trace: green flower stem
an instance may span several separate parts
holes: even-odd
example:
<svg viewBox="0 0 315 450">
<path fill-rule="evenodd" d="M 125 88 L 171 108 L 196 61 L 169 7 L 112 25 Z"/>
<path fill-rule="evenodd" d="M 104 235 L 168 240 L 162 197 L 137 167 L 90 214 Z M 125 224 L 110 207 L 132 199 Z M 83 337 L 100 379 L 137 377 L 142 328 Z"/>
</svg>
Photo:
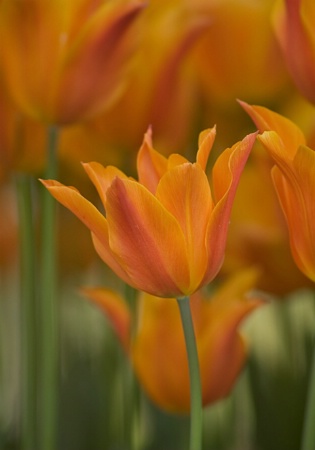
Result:
<svg viewBox="0 0 315 450">
<path fill-rule="evenodd" d="M 127 427 L 126 431 L 127 435 L 127 439 L 126 441 L 130 450 L 140 450 L 142 446 L 141 439 L 141 395 L 139 385 L 133 369 L 128 360 L 123 363 L 129 366 L 124 368 L 125 400 L 128 399 L 128 404 L 125 408 L 125 415 L 124 420 Z M 131 327 L 130 334 L 132 340 L 135 335 L 137 327 L 137 299 L 139 292 L 127 284 L 125 287 L 125 293 L 131 314 Z"/>
<path fill-rule="evenodd" d="M 58 374 L 57 369 L 58 365 L 57 324 L 56 295 L 56 236 L 55 238 L 56 218 L 55 201 L 48 191 L 43 190 L 42 195 L 42 243 L 41 266 L 42 270 L 41 277 L 41 292 L 39 308 L 40 314 L 41 337 L 40 346 L 40 441 L 39 449 L 54 450 L 57 448 L 56 441 L 57 427 L 58 385 Z M 50 127 L 48 131 L 48 146 L 46 178 L 56 178 L 57 166 L 57 144 L 58 130 L 54 127 Z"/>
<path fill-rule="evenodd" d="M 21 448 L 24 450 L 33 450 L 37 449 L 36 440 L 36 370 L 36 341 L 37 336 L 36 331 L 37 327 L 36 312 L 35 251 L 35 239 L 33 218 L 32 197 L 32 180 L 28 175 L 17 175 L 16 184 L 19 216 L 20 232 L 20 260 L 21 294 L 20 312 L 21 316 L 21 371 L 22 375 L 21 382 L 22 399 L 21 422 Z"/>
<path fill-rule="evenodd" d="M 304 427 L 302 437 L 302 441 L 301 450 L 309 450 L 315 448 L 315 426 L 314 428 L 315 420 L 315 345 L 314 350 L 311 370 L 310 374 L 308 391 L 306 408 L 306 412 L 304 422 Z"/>
<path fill-rule="evenodd" d="M 202 446 L 202 395 L 199 364 L 196 342 L 190 306 L 190 300 L 188 296 L 176 299 L 179 306 L 186 345 L 188 360 L 190 379 L 190 397 L 191 401 L 190 432 L 190 450 L 201 450 Z"/>
</svg>

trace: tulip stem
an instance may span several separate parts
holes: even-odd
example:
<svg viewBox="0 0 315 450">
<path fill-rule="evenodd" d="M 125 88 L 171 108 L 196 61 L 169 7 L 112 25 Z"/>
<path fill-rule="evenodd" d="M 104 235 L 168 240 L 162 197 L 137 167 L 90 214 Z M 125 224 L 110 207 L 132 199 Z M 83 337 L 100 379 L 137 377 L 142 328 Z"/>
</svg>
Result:
<svg viewBox="0 0 315 450">
<path fill-rule="evenodd" d="M 314 345 L 312 365 L 310 372 L 308 392 L 307 398 L 305 418 L 304 421 L 304 427 L 302 437 L 302 441 L 301 450 L 307 450 L 315 448 L 315 429 L 314 425 L 315 421 L 315 347 Z"/>
<path fill-rule="evenodd" d="M 34 230 L 32 200 L 32 180 L 28 175 L 17 175 L 16 185 L 18 204 L 20 231 L 20 257 L 21 301 L 20 305 L 21 317 L 21 370 L 22 375 L 21 382 L 22 400 L 21 419 L 21 448 L 24 450 L 36 450 L 36 329 L 37 325 L 36 314 L 36 293 L 35 272 Z"/>
<path fill-rule="evenodd" d="M 41 266 L 42 270 L 41 289 L 41 295 L 39 308 L 40 314 L 41 337 L 40 348 L 40 406 L 40 444 L 39 448 L 47 450 L 54 450 L 57 448 L 56 441 L 57 417 L 57 395 L 58 385 L 57 366 L 58 362 L 57 341 L 57 336 L 56 285 L 56 247 L 55 230 L 56 220 L 55 201 L 47 190 L 43 190 L 42 195 L 42 255 Z M 57 140 L 58 135 L 56 127 L 51 126 L 48 130 L 48 137 L 46 178 L 56 178 L 57 166 Z"/>
<path fill-rule="evenodd" d="M 141 424 L 140 426 L 141 418 L 140 391 L 138 383 L 132 368 L 128 365 L 128 370 L 124 371 L 125 380 L 128 390 L 131 394 L 129 399 L 130 407 L 126 409 L 127 417 L 125 414 L 125 422 L 128 426 L 128 436 L 129 448 L 132 450 L 139 450 L 141 447 Z M 137 291 L 127 284 L 125 288 L 125 293 L 130 309 L 132 317 L 130 334 L 132 339 L 134 338 L 137 326 Z"/>
<path fill-rule="evenodd" d="M 198 356 L 195 335 L 190 306 L 190 298 L 187 296 L 177 299 L 180 311 L 183 329 L 185 338 L 189 369 L 190 381 L 190 402 L 191 406 L 190 411 L 190 450 L 201 450 L 202 446 L 202 395 L 200 373 Z"/>
</svg>

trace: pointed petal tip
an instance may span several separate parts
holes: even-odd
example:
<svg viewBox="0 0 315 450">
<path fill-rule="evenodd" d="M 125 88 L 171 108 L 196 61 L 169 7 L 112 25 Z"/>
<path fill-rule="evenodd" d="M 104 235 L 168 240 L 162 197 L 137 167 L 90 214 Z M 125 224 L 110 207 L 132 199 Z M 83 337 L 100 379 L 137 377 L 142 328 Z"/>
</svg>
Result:
<svg viewBox="0 0 315 450">
<path fill-rule="evenodd" d="M 76 192 L 79 193 L 78 189 L 72 186 L 66 186 L 58 181 L 56 180 L 46 179 L 48 180 L 40 179 L 41 178 L 37 179 L 43 184 L 43 186 L 47 188 L 50 192 L 54 191 L 55 192 L 58 190 L 71 190 Z"/>
<path fill-rule="evenodd" d="M 242 106 L 244 108 L 249 107 L 249 104 L 246 102 L 240 99 L 236 99 L 237 103 L 239 103 L 241 107 Z"/>
<path fill-rule="evenodd" d="M 238 103 L 247 114 L 253 119 L 251 115 L 252 114 L 254 113 L 253 108 L 257 105 L 252 105 L 242 100 L 238 99 L 236 100 Z"/>
<path fill-rule="evenodd" d="M 62 187 L 63 185 L 59 182 L 55 180 L 51 180 L 49 179 L 45 180 L 40 178 L 38 180 L 48 189 L 56 187 Z"/>
<path fill-rule="evenodd" d="M 82 162 L 81 160 L 81 164 L 84 170 L 89 174 L 89 173 L 91 170 L 91 168 L 93 168 L 101 166 L 101 164 L 97 162 L 93 161 L 87 162 Z"/>
<path fill-rule="evenodd" d="M 145 131 L 144 138 L 144 143 L 146 143 L 150 145 L 151 147 L 152 145 L 152 141 L 153 129 L 152 124 L 149 124 L 149 125 L 146 132 Z"/>
</svg>

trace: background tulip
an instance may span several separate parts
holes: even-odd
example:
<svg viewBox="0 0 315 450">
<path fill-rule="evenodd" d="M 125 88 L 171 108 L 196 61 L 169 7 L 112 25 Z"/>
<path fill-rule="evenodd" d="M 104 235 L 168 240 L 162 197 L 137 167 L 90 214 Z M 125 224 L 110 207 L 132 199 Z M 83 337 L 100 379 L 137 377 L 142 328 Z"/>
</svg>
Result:
<svg viewBox="0 0 315 450">
<path fill-rule="evenodd" d="M 1 65 L 6 83 L 13 100 L 24 113 L 37 120 L 56 124 L 66 124 L 92 116 L 105 108 L 122 87 L 122 75 L 127 67 L 133 41 L 129 31 L 135 19 L 144 6 L 139 2 L 107 2 L 84 0 L 73 2 L 61 2 L 57 0 L 47 3 L 37 0 L 2 1 L 0 13 Z"/>
<path fill-rule="evenodd" d="M 150 399 L 163 409 L 179 413 L 188 412 L 190 403 L 189 394 L 189 379 L 187 359 L 183 332 L 176 300 L 172 298 L 163 299 L 146 294 L 140 294 L 137 303 L 137 314 L 134 333 L 130 335 L 130 311 L 128 322 L 127 317 L 128 306 L 123 298 L 109 290 L 86 288 L 82 292 L 103 310 L 121 343 L 126 351 L 126 337 L 129 333 L 128 353 L 139 381 Z M 259 306 L 263 304 L 261 300 L 245 295 L 253 288 L 256 276 L 255 271 L 245 271 L 229 279 L 211 295 L 205 295 L 200 292 L 192 296 L 191 303 L 201 370 L 203 401 L 204 407 L 229 394 L 245 362 L 248 350 L 246 342 L 238 330 L 240 323 Z"/>
<path fill-rule="evenodd" d="M 275 15 L 275 30 L 290 73 L 296 85 L 301 92 L 310 102 L 315 103 L 315 34 L 314 30 L 315 18 L 315 12 L 314 3 L 310 0 L 285 0 L 277 3 L 277 7 Z"/>
<path fill-rule="evenodd" d="M 259 139 L 275 162 L 275 166 L 272 171 L 273 180 L 288 226 L 292 253 L 297 265 L 304 274 L 312 280 L 315 281 L 315 253 L 313 229 L 314 216 L 315 212 L 313 199 L 315 191 L 314 179 L 315 157 L 314 151 L 306 146 L 305 136 L 295 124 L 284 117 L 265 108 L 246 105 L 243 105 L 253 119 L 262 134 Z"/>
<path fill-rule="evenodd" d="M 281 210 L 277 195 L 271 181 L 271 171 L 273 162 L 263 147 L 257 142 L 252 149 L 250 162 L 246 166 L 243 172 L 234 202 L 229 230 L 225 260 L 219 276 L 233 273 L 238 270 L 254 266 L 259 268 L 259 276 L 257 282 L 257 288 L 276 296 L 281 300 L 286 294 L 312 285 L 309 279 L 301 273 L 294 261 L 290 249 L 288 232 L 286 222 Z"/>
</svg>

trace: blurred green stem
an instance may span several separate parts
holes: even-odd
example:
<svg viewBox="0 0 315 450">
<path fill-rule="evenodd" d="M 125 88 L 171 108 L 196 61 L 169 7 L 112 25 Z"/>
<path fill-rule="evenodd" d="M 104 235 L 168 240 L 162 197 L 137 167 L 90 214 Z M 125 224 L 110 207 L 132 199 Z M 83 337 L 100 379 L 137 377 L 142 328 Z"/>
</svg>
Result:
<svg viewBox="0 0 315 450">
<path fill-rule="evenodd" d="M 127 433 L 130 450 L 141 450 L 141 413 L 140 411 L 141 395 L 138 381 L 128 360 L 127 362 L 128 366 L 127 371 L 125 365 L 125 381 L 126 395 L 129 391 L 129 407 L 126 408 L 127 416 L 125 413 L 125 422 L 127 425 Z M 137 326 L 137 303 L 138 291 L 126 284 L 125 289 L 125 293 L 128 304 L 130 308 L 131 316 L 131 328 L 130 332 L 132 340 L 136 332 Z"/>
<path fill-rule="evenodd" d="M 302 437 L 302 441 L 301 450 L 306 450 L 315 449 L 315 387 L 315 346 L 314 344 L 313 357 L 312 364 L 310 373 L 308 391 L 307 395 L 306 410 L 304 422 L 304 427 Z"/>
<path fill-rule="evenodd" d="M 41 291 L 39 310 L 40 314 L 41 337 L 40 348 L 40 442 L 39 448 L 44 450 L 56 450 L 57 418 L 58 381 L 57 370 L 58 363 L 57 338 L 58 338 L 57 327 L 56 292 L 56 236 L 55 238 L 56 218 L 55 201 L 47 190 L 43 190 L 42 195 L 42 220 Z M 45 176 L 47 180 L 56 178 L 57 166 L 57 155 L 58 131 L 56 127 L 51 126 L 48 130 L 47 165 Z"/>
<path fill-rule="evenodd" d="M 22 398 L 21 421 L 21 446 L 22 450 L 34 450 L 37 448 L 36 441 L 36 348 L 36 330 L 37 326 L 36 313 L 36 294 L 35 271 L 35 243 L 34 222 L 32 202 L 32 180 L 30 176 L 23 174 L 18 174 L 16 181 L 17 196 L 18 200 L 20 245 L 21 301 L 20 307 L 21 315 L 21 355 L 22 361 L 21 371 L 22 375 L 21 384 Z"/>
<path fill-rule="evenodd" d="M 184 334 L 185 338 L 189 369 L 190 381 L 190 402 L 191 406 L 190 419 L 191 422 L 190 427 L 190 450 L 201 450 L 202 446 L 202 395 L 199 362 L 196 343 L 195 335 L 190 306 L 190 298 L 187 296 L 176 299 L 179 306 Z"/>
</svg>

